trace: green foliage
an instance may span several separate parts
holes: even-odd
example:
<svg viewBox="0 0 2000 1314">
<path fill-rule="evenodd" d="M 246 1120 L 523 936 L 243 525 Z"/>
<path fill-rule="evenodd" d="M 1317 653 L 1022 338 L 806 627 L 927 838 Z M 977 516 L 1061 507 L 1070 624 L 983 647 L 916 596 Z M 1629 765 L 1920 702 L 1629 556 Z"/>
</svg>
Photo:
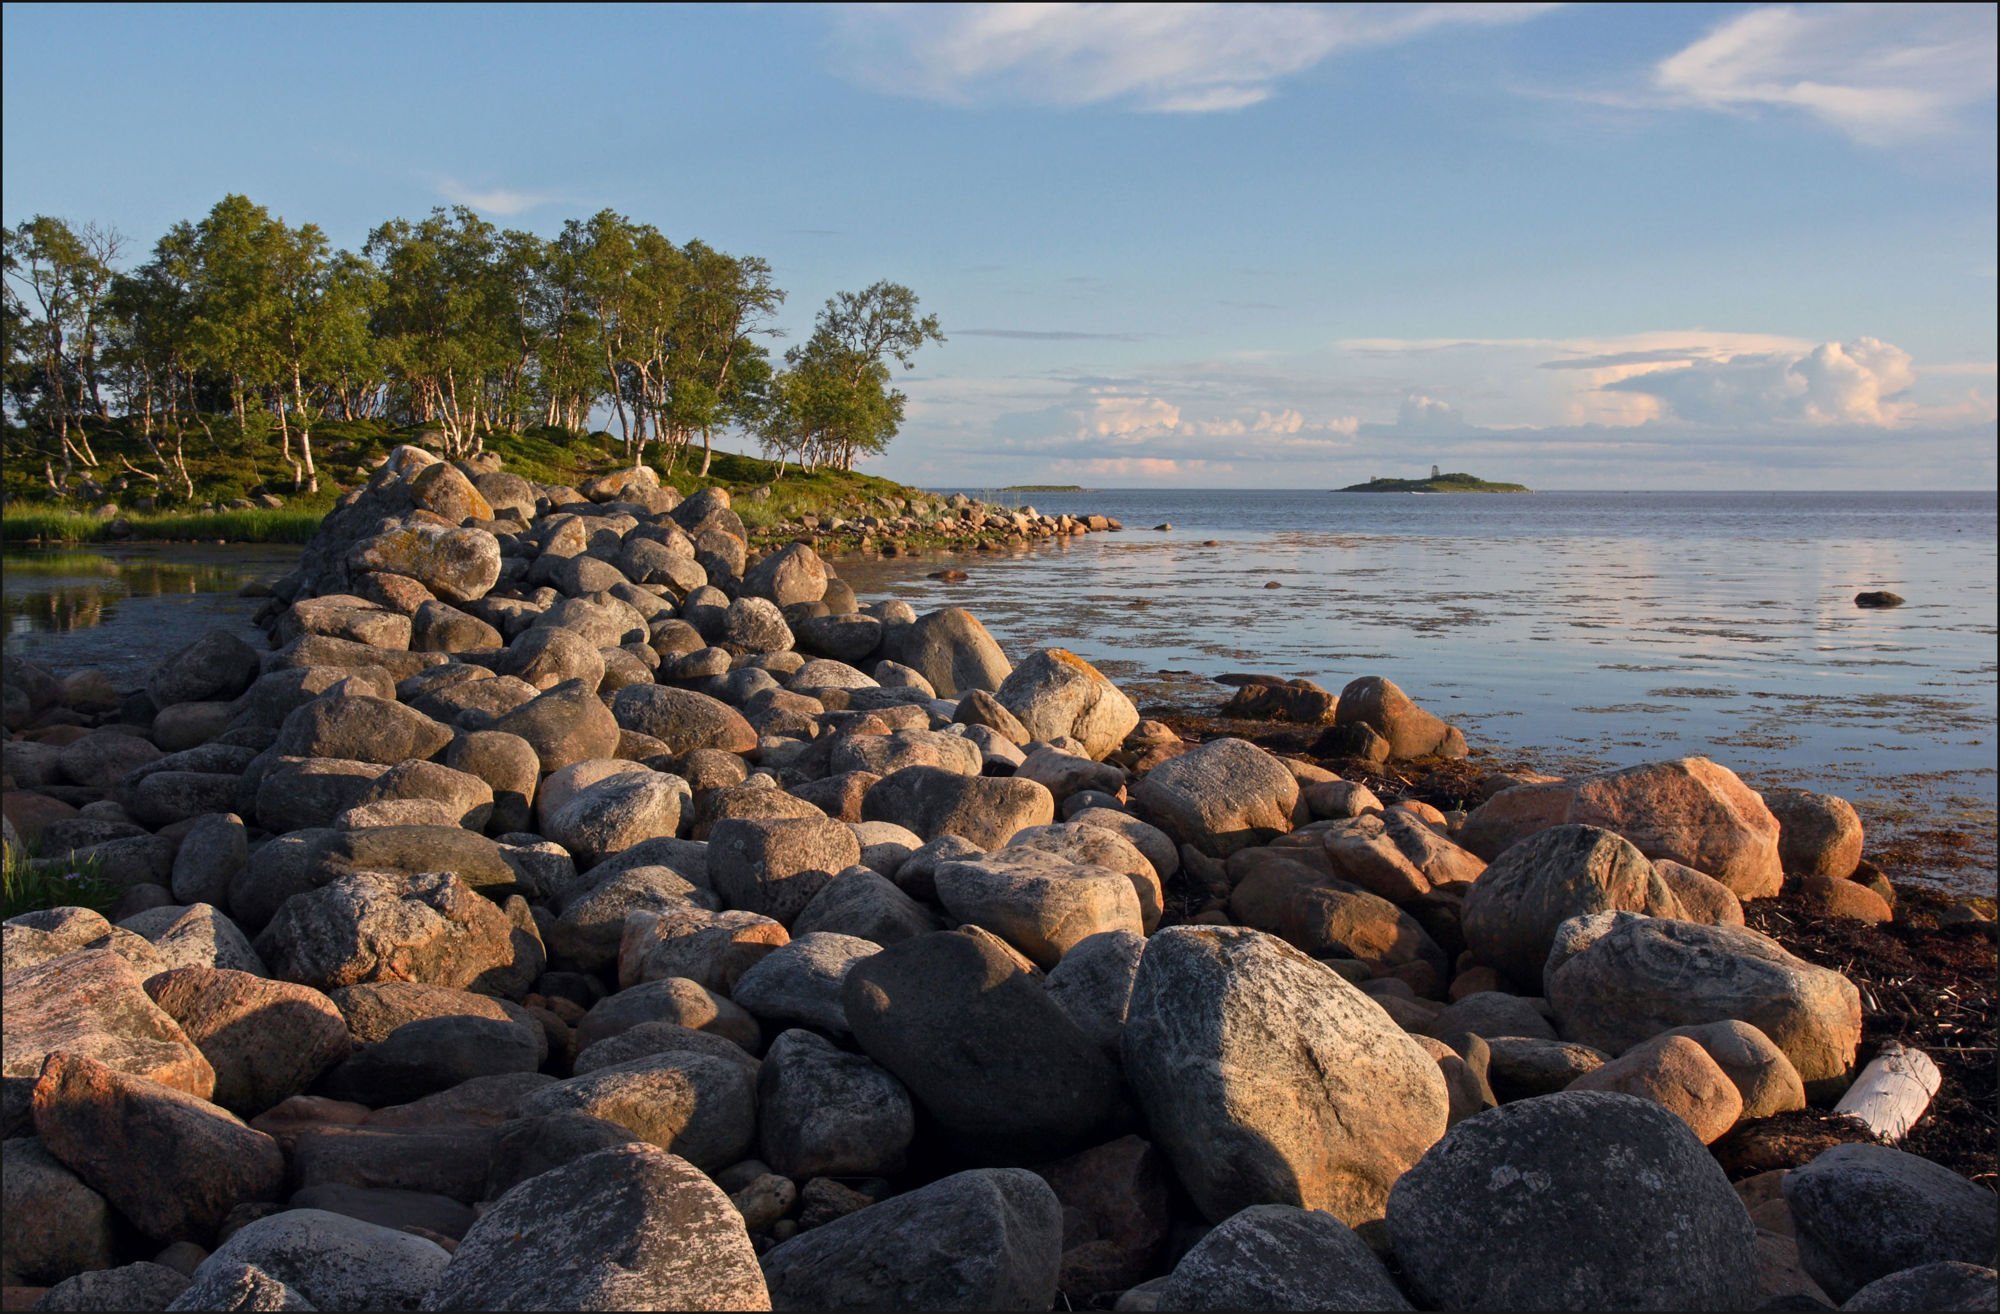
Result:
<svg viewBox="0 0 2000 1314">
<path fill-rule="evenodd" d="M 102 500 L 113 474 L 143 478 L 162 507 L 233 497 L 264 487 L 311 495 L 322 464 L 338 477 L 360 441 L 336 435 L 335 426 L 371 422 L 400 433 L 419 433 L 452 458 L 531 436 L 520 472 L 543 478 L 577 463 L 564 448 L 602 406 L 612 413 L 623 462 L 649 459 L 677 474 L 700 440 L 699 476 L 708 472 L 718 431 L 794 432 L 779 451 L 845 467 L 882 448 L 900 425 L 905 398 L 888 386 L 890 359 L 907 367 L 918 346 L 943 339 L 909 290 L 888 282 L 829 300 L 811 341 L 788 357 L 790 379 L 775 370 L 765 341 L 784 298 L 766 261 L 667 236 L 610 210 L 566 224 L 554 240 L 496 227 L 463 207 L 378 225 L 360 253 L 336 251 L 314 224 L 293 226 L 243 196 L 229 194 L 198 221 L 175 223 L 137 268 L 119 273 L 117 234 L 39 216 L 4 232 L 5 482 L 10 497 L 38 486 L 55 501 Z M 606 453 L 594 434 L 586 443 L 593 460 Z"/>
<path fill-rule="evenodd" d="M 1523 493 L 1533 491 L 1521 484 L 1489 482 L 1462 472 L 1438 474 L 1428 479 L 1391 479 L 1375 478 L 1365 483 L 1348 486 L 1338 491 L 1349 492 L 1456 492 Z"/>
<path fill-rule="evenodd" d="M 9 845 L 0 848 L 0 906 L 4 906 L 4 918 L 57 907 L 85 907 L 103 914 L 112 911 L 123 892 L 104 877 L 101 862 L 94 857 L 67 862 L 36 858 L 32 854 Z"/>
</svg>

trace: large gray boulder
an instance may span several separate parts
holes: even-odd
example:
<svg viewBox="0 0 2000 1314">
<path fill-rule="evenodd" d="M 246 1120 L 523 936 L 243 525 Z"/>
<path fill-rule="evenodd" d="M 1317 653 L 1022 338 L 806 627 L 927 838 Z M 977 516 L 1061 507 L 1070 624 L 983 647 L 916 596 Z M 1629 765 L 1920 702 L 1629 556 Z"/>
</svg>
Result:
<svg viewBox="0 0 2000 1314">
<path fill-rule="evenodd" d="M 868 940 L 829 932 L 811 932 L 799 936 L 760 959 L 737 979 L 732 995 L 733 1000 L 758 1018 L 779 1026 L 810 1026 L 834 1034 L 845 1033 L 847 1024 L 842 998 L 842 984 L 851 966 L 881 951 L 882 946 Z"/>
<path fill-rule="evenodd" d="M 1138 711 L 1129 698 L 1091 664 L 1062 648 L 1040 649 L 1012 671 L 996 691 L 996 699 L 1012 713 L 1033 738 L 1048 741 L 1067 735 L 1080 741 L 1091 758 L 1100 760 L 1117 747 L 1139 722 Z"/>
<path fill-rule="evenodd" d="M 1466 942 L 1476 960 L 1501 972 L 1508 981 L 1531 991 L 1538 985 L 1558 926 L 1573 917 L 1614 910 L 1673 916 L 1680 908 L 1645 856 L 1618 835 L 1595 827 L 1564 825 L 1542 831 L 1509 847 L 1481 873 L 1464 896 L 1461 922 Z"/>
<path fill-rule="evenodd" d="M 0 1285 L 48 1285 L 81 1271 L 110 1268 L 115 1262 L 112 1212 L 105 1198 L 78 1178 L 33 1137 L 23 1136 L 0 1142 Z"/>
<path fill-rule="evenodd" d="M 692 1050 L 659 1052 L 603 1068 L 537 1090 L 519 1105 L 522 1116 L 577 1111 L 626 1128 L 640 1139 L 683 1158 L 710 1173 L 740 1160 L 753 1144 L 756 1112 L 755 1076 L 746 1065 Z"/>
<path fill-rule="evenodd" d="M 813 1033 L 796 1029 L 783 1032 L 771 1045 L 757 1074 L 760 1157 L 778 1173 L 801 1181 L 816 1177 L 868 1177 L 899 1173 L 915 1131 L 914 1105 L 901 1082 L 865 1056 L 846 1052 Z"/>
<path fill-rule="evenodd" d="M 192 1280 L 166 1308 L 171 1313 L 181 1311 L 228 1311 L 232 1314 L 248 1314 L 252 1312 L 315 1311 L 317 1307 L 288 1285 L 253 1265 L 231 1264 L 196 1269 L 200 1280 Z"/>
<path fill-rule="evenodd" d="M 254 944 L 276 977 L 324 990 L 375 980 L 409 980 L 498 994 L 520 994 L 540 971 L 540 945 L 531 932 L 519 929 L 507 913 L 448 872 L 403 876 L 356 872 L 288 900 Z"/>
<path fill-rule="evenodd" d="M 964 1171 L 805 1232 L 770 1251 L 762 1260 L 773 1308 L 780 1310 L 1046 1310 L 1053 1304 L 1062 1249 L 1063 1213 L 1055 1194 L 1040 1177 L 1019 1168 L 997 1168 Z"/>
<path fill-rule="evenodd" d="M 980 926 L 1001 937 L 1043 968 L 1053 967 L 1073 945 L 1093 935 L 1113 931 L 1144 934 L 1143 918 L 1135 889 L 1128 875 L 1109 868 L 1079 864 L 1042 850 L 1010 847 L 986 856 L 940 862 L 933 874 L 939 901 L 955 921 Z"/>
<path fill-rule="evenodd" d="M 2000 1206 L 1992 1191 L 1924 1158 L 1881 1145 L 1846 1144 L 1829 1149 L 1783 1178 L 1782 1192 L 1790 1205 L 1804 1268 L 1833 1298 L 1844 1301 L 1865 1286 L 1906 1268 L 1939 1261 L 1992 1265 L 2000 1239 Z"/>
<path fill-rule="evenodd" d="M 972 614 L 957 607 L 947 607 L 919 617 L 913 624 L 888 626 L 881 631 L 882 656 L 920 672 L 940 697 L 956 697 L 971 690 L 997 691 L 1013 671 L 996 641 Z"/>
<path fill-rule="evenodd" d="M 1209 741 L 1152 768 L 1131 794 L 1137 814 L 1177 841 L 1219 859 L 1240 849 L 1261 845 L 1289 830 L 1299 790 L 1297 778 L 1276 758 L 1244 740 L 1226 738 Z"/>
<path fill-rule="evenodd" d="M 1386 740 L 1390 758 L 1404 759 L 1435 755 L 1461 759 L 1468 752 L 1462 735 L 1453 727 L 1417 705 L 1410 697 L 1389 679 L 1369 675 L 1350 682 L 1340 693 L 1334 716 L 1336 726 L 1365 725 Z"/>
<path fill-rule="evenodd" d="M 1156 1308 L 1163 1311 L 1224 1310 L 1289 1311 L 1396 1311 L 1412 1309 L 1366 1242 L 1329 1213 L 1280 1204 L 1250 1206 L 1214 1227 L 1182 1258 L 1160 1291 Z"/>
<path fill-rule="evenodd" d="M 1160 931 L 1149 940 L 1139 965 L 1121 1043 L 1125 1073 L 1152 1130 L 1202 1214 L 1217 1222 L 1252 1204 L 1285 1203 L 1328 1211 L 1352 1227 L 1380 1218 L 1391 1184 L 1446 1131 L 1448 1090 L 1437 1063 L 1369 998 L 1330 969 L 1271 936 L 1243 928 L 1184 926 Z"/>
<path fill-rule="evenodd" d="M 1042 986 L 998 940 L 977 931 L 947 931 L 909 939 L 850 967 L 842 990 L 848 1024 L 864 1052 L 901 1080 L 942 1129 L 971 1153 L 992 1156 L 1051 1156 L 1080 1145 L 1112 1113 L 1118 1086 L 1115 1068 L 1049 997 Z"/>
<path fill-rule="evenodd" d="M 164 708 L 181 703 L 230 700 L 245 692 L 259 675 L 259 653 L 244 640 L 225 631 L 215 629 L 159 662 L 147 678 L 146 689 L 157 707 Z"/>
<path fill-rule="evenodd" d="M 1415 1297 L 1429 1308 L 1552 1310 L 1733 1310 L 1749 1307 L 1756 1294 L 1756 1227 L 1719 1165 L 1680 1119 L 1652 1102 L 1619 1093 L 1564 1092 L 1501 1106 L 1460 1122 L 1397 1182 L 1388 1199 L 1387 1224 L 1394 1251 Z"/>
<path fill-rule="evenodd" d="M 738 711 L 719 700 L 693 691 L 657 685 L 635 685 L 620 689 L 612 698 L 611 709 L 619 727 L 664 741 L 672 753 L 681 754 L 704 747 L 735 753 L 748 753 L 757 747 L 758 735 Z"/>
<path fill-rule="evenodd" d="M 1046 825 L 1054 821 L 1054 798 L 1047 788 L 1035 782 L 1011 778 L 961 775 L 934 767 L 907 767 L 870 785 L 862 801 L 863 820 L 894 822 L 929 841 L 946 834 L 958 835 L 984 851 L 999 848 L 1017 832 L 1027 827 Z"/>
<path fill-rule="evenodd" d="M 852 828 L 831 818 L 731 818 L 716 822 L 708 836 L 709 877 L 713 887 L 731 908 L 756 913 L 789 925 L 835 875 L 860 863 L 861 846 Z"/>
<path fill-rule="evenodd" d="M 451 1256 L 432 1241 L 398 1230 L 339 1214 L 315 1209 L 292 1209 L 263 1217 L 238 1230 L 194 1271 L 194 1284 L 204 1285 L 246 1264 L 279 1281 L 322 1311 L 414 1310 L 445 1269 Z"/>
<path fill-rule="evenodd" d="M 772 602 L 781 608 L 800 602 L 818 602 L 825 593 L 829 574 L 825 565 L 810 545 L 795 541 L 765 557 L 745 573 L 742 584 L 743 592 Z"/>
<path fill-rule="evenodd" d="M 467 1233 L 422 1304 L 425 1310 L 769 1310 L 772 1305 L 742 1218 L 719 1187 L 689 1162 L 646 1144 L 600 1150 L 522 1182 L 496 1201 Z"/>
<path fill-rule="evenodd" d="M 1853 1063 L 1861 1029 L 1860 996 L 1842 974 L 1804 962 L 1758 931 L 1639 916 L 1618 924 L 1546 973 L 1546 993 L 1564 1037 L 1616 1055 L 1660 1033 L 1680 1027 L 1733 1019 L 1759 1028 L 1793 1063 L 1809 1097 L 1836 1095 Z M 1564 949 L 1560 942 L 1552 951 L 1551 964 Z"/>
<path fill-rule="evenodd" d="M 2000 1308 L 2000 1275 L 1992 1267 L 1953 1261 L 1941 1261 L 1919 1265 L 1875 1280 L 1854 1294 L 1842 1307 L 1843 1311 L 1871 1314 L 1906 1311 L 1910 1314 L 1936 1314 L 1941 1311 L 1990 1312 Z"/>
</svg>

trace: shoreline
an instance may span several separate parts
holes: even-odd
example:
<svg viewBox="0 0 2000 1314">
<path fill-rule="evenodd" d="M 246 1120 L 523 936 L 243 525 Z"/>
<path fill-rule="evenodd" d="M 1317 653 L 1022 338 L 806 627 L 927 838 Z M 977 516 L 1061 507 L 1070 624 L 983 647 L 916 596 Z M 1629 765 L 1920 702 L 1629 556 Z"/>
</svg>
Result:
<svg viewBox="0 0 2000 1314">
<path fill-rule="evenodd" d="M 1157 1212 L 1159 1235 L 1116 1262 L 1053 1229 L 1038 1242 L 1072 1307 L 1164 1281 L 1188 1239 L 1255 1203 L 1325 1211 L 1384 1275 L 1410 1273 L 1389 1186 L 1441 1169 L 1433 1149 L 1572 1109 L 1662 1164 L 1741 1242 L 1778 1180 L 1838 1143 L 1880 1147 L 1881 1135 L 1830 1106 L 1890 1039 L 1930 1051 L 1946 1086 L 1901 1146 L 1962 1178 L 1992 1182 L 1993 919 L 1886 875 L 1844 801 L 1811 795 L 1785 802 L 1802 839 L 1729 769 L 1696 757 L 1560 781 L 1512 753 L 1479 748 L 1379 675 L 1330 691 L 1294 685 L 1258 696 L 1314 709 L 1302 723 L 1253 720 L 1128 692 L 1065 648 L 1001 645 L 970 612 L 869 602 L 802 541 L 760 555 L 726 494 L 680 496 L 632 472 L 595 488 L 532 490 L 405 450 L 322 526 L 257 614 L 270 647 L 212 634 L 163 659 L 138 694 L 9 665 L 7 768 L 70 855 L 24 865 L 51 885 L 84 870 L 125 925 L 73 908 L 10 928 L 9 1135 L 27 1123 L 80 1166 L 72 1069 L 143 1111 L 153 1072 L 121 1073 L 120 1016 L 78 1034 L 70 981 L 102 977 L 99 997 L 152 994 L 188 1052 L 226 991 L 304 992 L 340 1043 L 254 1096 L 216 1084 L 243 1055 L 220 1048 L 174 1097 L 187 1119 L 228 1100 L 250 1181 L 223 1184 L 211 1217 L 156 1227 L 162 1239 L 205 1238 L 283 1183 L 377 1188 L 399 1127 L 458 1127 L 462 1107 L 501 1123 L 576 1108 L 635 1137 L 493 1188 L 487 1169 L 453 1187 L 426 1163 L 392 1170 L 398 1188 L 456 1196 L 442 1239 L 478 1255 L 480 1202 L 509 1217 L 598 1162 L 677 1163 L 774 1290 L 800 1255 L 843 1245 L 873 1255 L 860 1230 L 974 1173 L 1012 1172 L 1052 1218 L 1136 1142 L 1151 1176 L 1109 1187 L 1115 1208 Z M 1648 1051 L 1676 1022 L 1753 1038 L 1769 1089 L 1680 1035 L 1707 1083 L 1693 1103 L 1647 1076 Z M 196 1139 L 163 1142 L 145 1180 L 106 1186 L 122 1211 L 156 1209 L 212 1167 Z M 850 1095 L 869 1129 L 834 1162 L 791 1154 Z M 1531 1159 L 1600 1209 L 1624 1187 L 1541 1140 Z M 432 992 L 405 1040 L 349 1006 L 407 985 Z M 1257 1009 L 1255 1054 L 1184 1024 L 1226 998 Z M 1692 945 L 1718 972 L 1652 982 L 1626 945 Z M 704 1092 L 686 1122 L 612 1092 L 658 1077 Z M 1229 1094 L 1232 1072 L 1299 1071 L 1282 1109 Z M 855 1075 L 787 1102 L 773 1093 L 822 1052 Z M 1703 988 L 1738 961 L 1783 963 L 1745 1002 Z M 1746 1241 L 1728 1281 L 1819 1291 L 1797 1266 L 1755 1269 Z M 1032 527 L 965 504 L 963 534 L 999 533 L 1026 550 Z M 1154 1053 L 1179 1046 L 1181 1069 L 1218 1073 L 1219 1087 L 1157 1078 Z M 189 917 L 209 928 L 189 968 L 164 955 Z M 1209 1145 L 1239 1142 L 1259 1163 L 1210 1176 Z M 1198 1194 L 1247 1179 L 1280 1184 L 1243 1199 Z M 1290 1131 L 1304 1115 L 1325 1134 L 1295 1154 Z M 1520 888 L 1555 909 L 1480 903 Z M 1600 998 L 1644 998 L 1635 1022 Z M 1351 1063 L 1395 1085 L 1342 1080 Z"/>
</svg>

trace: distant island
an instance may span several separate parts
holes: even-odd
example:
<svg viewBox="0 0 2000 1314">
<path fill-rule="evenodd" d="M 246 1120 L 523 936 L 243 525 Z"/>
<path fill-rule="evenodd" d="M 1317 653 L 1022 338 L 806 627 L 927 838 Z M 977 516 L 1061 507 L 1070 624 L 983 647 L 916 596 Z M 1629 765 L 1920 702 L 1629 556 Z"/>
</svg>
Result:
<svg viewBox="0 0 2000 1314">
<path fill-rule="evenodd" d="M 1532 489 L 1516 483 L 1490 482 L 1463 472 L 1441 473 L 1434 466 L 1430 477 L 1419 479 L 1373 478 L 1364 483 L 1347 486 L 1338 492 L 1396 493 L 1530 493 Z"/>
<path fill-rule="evenodd" d="M 1070 493 L 1086 491 L 1083 486 L 1075 485 L 1035 484 L 1008 485 L 1000 490 L 1004 492 L 1061 493 Z"/>
</svg>

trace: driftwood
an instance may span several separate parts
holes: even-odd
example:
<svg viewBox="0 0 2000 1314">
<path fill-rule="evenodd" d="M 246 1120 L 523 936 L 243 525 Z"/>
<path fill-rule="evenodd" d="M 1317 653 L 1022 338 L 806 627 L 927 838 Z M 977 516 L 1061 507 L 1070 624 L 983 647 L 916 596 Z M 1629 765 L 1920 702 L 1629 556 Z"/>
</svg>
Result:
<svg viewBox="0 0 2000 1314">
<path fill-rule="evenodd" d="M 1901 1139 L 1921 1116 L 1942 1082 L 1938 1068 L 1923 1051 L 1890 1041 L 1862 1071 L 1835 1108 L 1835 1112 L 1860 1119 L 1885 1140 L 1892 1143 Z"/>
</svg>

